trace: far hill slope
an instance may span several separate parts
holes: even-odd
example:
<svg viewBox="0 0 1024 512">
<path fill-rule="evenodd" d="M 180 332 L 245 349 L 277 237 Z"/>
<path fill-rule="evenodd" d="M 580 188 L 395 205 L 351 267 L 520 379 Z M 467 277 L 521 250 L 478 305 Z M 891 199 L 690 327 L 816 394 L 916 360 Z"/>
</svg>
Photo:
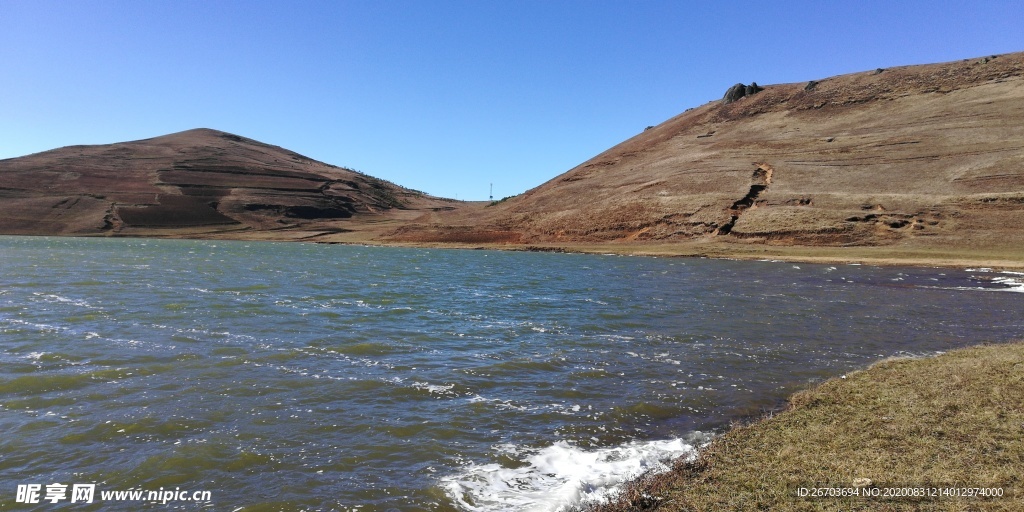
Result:
<svg viewBox="0 0 1024 512">
<path fill-rule="evenodd" d="M 948 63 L 873 70 L 809 82 L 775 85 L 734 101 L 719 100 L 688 111 L 647 130 L 546 183 L 519 196 L 496 204 L 473 217 L 458 212 L 439 223 L 407 226 L 391 235 L 392 239 L 413 241 L 522 242 L 547 245 L 593 243 L 632 245 L 692 242 L 739 247 L 759 245 L 940 247 L 950 245 L 982 247 L 1024 247 L 1024 95 L 1024 52 Z"/>
<path fill-rule="evenodd" d="M 0 161 L 0 200 L 4 213 L 0 220 L 1 234 L 229 236 L 250 238 L 251 232 L 299 231 L 283 238 L 315 235 L 318 229 L 330 232 L 347 231 L 345 220 L 372 217 L 403 210 L 450 208 L 449 203 L 354 171 L 325 164 L 284 149 L 228 133 L 207 129 L 197 129 L 154 138 L 106 145 L 72 146 Z"/>
</svg>

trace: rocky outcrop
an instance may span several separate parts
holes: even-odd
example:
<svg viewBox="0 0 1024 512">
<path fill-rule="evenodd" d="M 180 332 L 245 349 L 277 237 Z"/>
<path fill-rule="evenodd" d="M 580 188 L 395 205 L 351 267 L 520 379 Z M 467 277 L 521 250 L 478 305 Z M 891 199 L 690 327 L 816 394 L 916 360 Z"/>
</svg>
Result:
<svg viewBox="0 0 1024 512">
<path fill-rule="evenodd" d="M 751 96 L 765 89 L 762 87 L 758 86 L 756 82 L 753 82 L 749 85 L 745 85 L 741 83 L 738 83 L 728 89 L 723 98 L 724 103 L 728 104 L 747 96 Z"/>
</svg>

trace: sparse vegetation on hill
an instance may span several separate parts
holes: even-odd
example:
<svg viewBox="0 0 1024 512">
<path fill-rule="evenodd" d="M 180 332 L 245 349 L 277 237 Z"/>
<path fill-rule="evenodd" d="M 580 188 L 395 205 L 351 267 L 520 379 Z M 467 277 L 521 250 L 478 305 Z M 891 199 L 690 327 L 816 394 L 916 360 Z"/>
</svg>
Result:
<svg viewBox="0 0 1024 512">
<path fill-rule="evenodd" d="M 495 206 L 504 202 L 517 196 L 518 195 L 514 195 L 512 196 L 507 196 L 502 198 L 498 200 L 492 201 L 486 206 L 490 207 Z"/>
</svg>

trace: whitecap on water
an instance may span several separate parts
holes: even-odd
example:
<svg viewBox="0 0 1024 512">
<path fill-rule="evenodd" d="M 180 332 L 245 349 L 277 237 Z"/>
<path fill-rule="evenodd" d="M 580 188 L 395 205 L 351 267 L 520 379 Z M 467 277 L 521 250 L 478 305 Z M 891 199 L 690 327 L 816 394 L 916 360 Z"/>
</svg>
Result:
<svg viewBox="0 0 1024 512">
<path fill-rule="evenodd" d="M 1003 291 L 1024 292 L 1024 277 L 1018 277 L 1022 274 L 1011 272 L 1004 272 L 1004 274 L 1015 274 L 1015 277 L 998 277 L 990 279 L 993 283 L 997 283 L 1004 286 Z"/>
<path fill-rule="evenodd" d="M 48 324 L 29 322 L 17 319 L 4 319 L 9 323 L 13 325 L 19 325 L 38 330 L 45 333 L 60 332 L 69 330 L 65 327 Z"/>
<path fill-rule="evenodd" d="M 39 292 L 33 292 L 32 295 L 43 298 L 45 301 L 53 303 L 63 303 L 70 304 L 81 307 L 89 308 L 93 307 L 86 301 L 81 299 L 73 299 L 54 294 L 46 294 Z"/>
<path fill-rule="evenodd" d="M 953 289 L 969 290 L 974 289 L 990 291 L 1000 291 L 1019 292 L 1024 293 L 1024 273 L 1020 272 L 1006 271 L 995 272 L 992 268 L 979 268 L 977 269 L 965 269 L 969 272 L 990 273 L 997 273 L 1001 276 L 972 277 L 973 280 L 986 281 L 998 286 L 992 287 L 988 286 L 975 288 L 969 287 L 958 287 Z"/>
<path fill-rule="evenodd" d="M 455 384 L 440 385 L 427 383 L 428 382 L 413 382 L 411 386 L 412 387 L 417 389 L 426 391 L 432 394 L 449 395 L 456 395 L 452 390 L 454 388 Z"/>
<path fill-rule="evenodd" d="M 510 468 L 498 464 L 470 465 L 461 473 L 442 479 L 442 485 L 449 498 L 462 510 L 477 512 L 508 511 L 556 512 L 578 504 L 605 501 L 616 494 L 624 483 L 645 473 L 668 471 L 671 460 L 681 457 L 694 457 L 699 443 L 707 441 L 707 436 L 698 432 L 688 441 L 680 439 L 640 442 L 636 441 L 615 447 L 588 450 L 573 446 L 563 441 L 539 450 L 529 450 L 506 446 L 501 447 L 502 452 L 516 455 L 525 454 L 520 467 Z"/>
</svg>

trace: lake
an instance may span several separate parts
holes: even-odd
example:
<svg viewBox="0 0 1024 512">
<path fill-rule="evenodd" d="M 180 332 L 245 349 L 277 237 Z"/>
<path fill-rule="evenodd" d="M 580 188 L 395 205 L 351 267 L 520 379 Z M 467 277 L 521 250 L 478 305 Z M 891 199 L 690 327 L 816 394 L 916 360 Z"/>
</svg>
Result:
<svg viewBox="0 0 1024 512">
<path fill-rule="evenodd" d="M 1024 339 L 1024 275 L 980 269 L 908 268 L 564 254 L 209 241 L 0 237 L 0 467 L 0 507 L 20 507 L 36 484 L 42 509 L 65 506 L 76 509 L 443 511 L 551 510 L 601 495 L 631 473 L 658 467 L 667 456 L 685 456 L 732 421 L 777 409 L 791 393 L 886 357 L 931 354 L 968 345 Z M 166 505 L 108 493 L 132 490 L 165 492 Z M 95 486 L 94 503 L 70 503 L 75 484 Z M 69 486 L 64 500 L 52 483 Z"/>
</svg>

